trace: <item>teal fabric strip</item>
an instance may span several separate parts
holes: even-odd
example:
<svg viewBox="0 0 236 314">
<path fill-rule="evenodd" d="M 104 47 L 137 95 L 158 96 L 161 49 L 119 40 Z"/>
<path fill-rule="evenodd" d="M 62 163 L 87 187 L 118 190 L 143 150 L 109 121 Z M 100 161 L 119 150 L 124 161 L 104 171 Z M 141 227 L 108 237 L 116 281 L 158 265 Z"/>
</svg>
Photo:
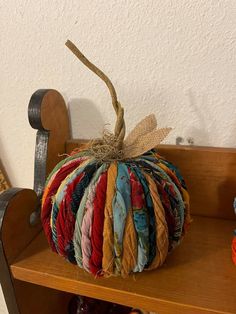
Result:
<svg viewBox="0 0 236 314">
<path fill-rule="evenodd" d="M 148 184 L 142 172 L 142 168 L 134 164 L 134 166 L 132 166 L 132 169 L 135 173 L 142 186 L 145 198 L 146 206 L 147 214 L 146 212 L 147 218 L 146 218 L 148 225 L 148 234 L 146 239 L 148 247 L 148 253 L 149 251 L 147 265 L 146 263 L 145 267 L 149 267 L 151 264 L 156 255 L 156 232 L 158 232 L 158 230 L 156 230 L 156 226 L 154 209 L 152 200 Z"/>
<path fill-rule="evenodd" d="M 145 266 L 148 262 L 149 252 L 149 218 L 147 212 L 144 191 L 141 183 L 136 175 L 134 170 L 131 170 L 130 174 L 131 186 L 131 204 L 133 213 L 133 217 L 135 229 L 137 233 L 138 245 L 137 263 L 132 272 L 142 272 Z"/>
<path fill-rule="evenodd" d="M 113 217 L 114 239 L 115 265 L 115 271 L 118 275 L 121 270 L 121 260 L 123 245 L 123 237 L 126 219 L 128 211 L 131 207 L 131 197 L 130 182 L 130 178 L 127 166 L 123 163 L 118 162 L 118 169 L 116 181 L 116 191 L 114 196 L 112 205 L 113 209 Z"/>
</svg>

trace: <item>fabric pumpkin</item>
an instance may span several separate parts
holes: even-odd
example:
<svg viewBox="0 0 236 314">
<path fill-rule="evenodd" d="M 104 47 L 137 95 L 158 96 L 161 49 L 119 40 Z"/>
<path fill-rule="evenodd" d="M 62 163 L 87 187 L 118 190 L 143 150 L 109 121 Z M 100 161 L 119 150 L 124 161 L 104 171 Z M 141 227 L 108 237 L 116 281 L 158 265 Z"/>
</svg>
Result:
<svg viewBox="0 0 236 314">
<path fill-rule="evenodd" d="M 99 163 L 85 150 L 77 151 L 57 165 L 48 177 L 42 200 L 42 209 L 41 216 L 44 230 L 51 248 L 71 262 L 95 275 L 112 274 L 125 276 L 132 272 L 138 272 L 156 268 L 162 265 L 166 258 L 168 252 L 178 245 L 186 231 L 190 222 L 189 205 L 189 199 L 184 180 L 175 166 L 160 156 L 156 150 L 152 150 L 137 158 L 125 161 L 108 163 Z"/>
</svg>

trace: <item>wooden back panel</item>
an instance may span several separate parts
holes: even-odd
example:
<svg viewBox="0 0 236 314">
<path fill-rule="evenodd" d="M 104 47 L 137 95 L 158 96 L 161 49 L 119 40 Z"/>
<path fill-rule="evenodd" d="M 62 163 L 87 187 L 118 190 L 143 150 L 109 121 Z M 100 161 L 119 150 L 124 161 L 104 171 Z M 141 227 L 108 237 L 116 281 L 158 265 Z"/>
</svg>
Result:
<svg viewBox="0 0 236 314">
<path fill-rule="evenodd" d="M 33 227 L 30 224 L 30 216 L 33 211 L 37 208 L 38 204 L 38 199 L 35 191 L 28 189 L 13 188 L 6 191 L 1 195 L 0 202 L 0 213 L 2 216 L 0 227 L 0 239 L 3 243 L 4 253 L 9 266 L 14 260 L 26 247 L 37 235 L 41 231 L 42 225 L 38 224 Z"/>
<path fill-rule="evenodd" d="M 159 150 L 160 154 L 177 166 L 178 166 L 185 179 L 190 194 L 191 206 L 191 213 L 197 215 L 220 218 L 231 219 L 235 219 L 233 208 L 233 200 L 236 195 L 236 149 L 230 148 L 221 148 L 173 145 L 160 145 Z M 74 149 L 78 147 L 86 141 L 83 140 L 68 140 L 66 150 L 68 154 Z"/>
</svg>

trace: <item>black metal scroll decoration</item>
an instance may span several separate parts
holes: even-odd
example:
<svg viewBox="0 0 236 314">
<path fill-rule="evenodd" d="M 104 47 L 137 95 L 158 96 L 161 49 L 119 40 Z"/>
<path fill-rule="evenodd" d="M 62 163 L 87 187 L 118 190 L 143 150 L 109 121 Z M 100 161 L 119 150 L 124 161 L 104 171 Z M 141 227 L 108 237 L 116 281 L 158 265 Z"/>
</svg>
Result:
<svg viewBox="0 0 236 314">
<path fill-rule="evenodd" d="M 32 128 L 37 129 L 35 152 L 34 169 L 34 190 L 40 199 L 42 194 L 46 178 L 46 162 L 48 149 L 49 131 L 44 129 L 41 118 L 41 108 L 42 102 L 44 95 L 49 91 L 45 89 L 41 89 L 36 91 L 32 96 L 29 103 L 28 110 L 28 116 L 29 122 Z"/>
<path fill-rule="evenodd" d="M 57 163 L 61 159 L 60 155 L 65 153 L 65 144 L 70 135 L 69 128 L 69 122 L 67 109 L 63 98 L 57 90 L 47 89 L 40 89 L 33 94 L 29 102 L 28 113 L 29 122 L 32 127 L 37 130 L 35 151 L 34 172 L 34 190 L 39 198 L 41 199 L 47 175 Z M 31 224 L 33 224 L 37 221 L 38 215 L 38 210 L 31 215 Z"/>
</svg>

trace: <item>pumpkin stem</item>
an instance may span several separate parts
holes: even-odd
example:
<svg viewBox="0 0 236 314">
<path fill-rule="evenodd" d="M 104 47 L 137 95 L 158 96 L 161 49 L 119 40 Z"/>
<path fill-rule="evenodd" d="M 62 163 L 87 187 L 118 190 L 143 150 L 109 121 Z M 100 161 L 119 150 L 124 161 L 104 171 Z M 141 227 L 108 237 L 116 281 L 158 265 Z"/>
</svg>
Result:
<svg viewBox="0 0 236 314">
<path fill-rule="evenodd" d="M 124 114 L 124 110 L 118 100 L 117 97 L 116 91 L 110 79 L 101 70 L 88 60 L 76 46 L 69 40 L 68 39 L 66 43 L 65 44 L 78 59 L 93 72 L 103 80 L 109 89 L 112 100 L 112 104 L 117 116 L 114 132 L 115 137 L 117 140 L 117 145 L 120 150 L 121 150 L 123 146 L 123 142 L 125 135 L 125 127 Z"/>
</svg>

